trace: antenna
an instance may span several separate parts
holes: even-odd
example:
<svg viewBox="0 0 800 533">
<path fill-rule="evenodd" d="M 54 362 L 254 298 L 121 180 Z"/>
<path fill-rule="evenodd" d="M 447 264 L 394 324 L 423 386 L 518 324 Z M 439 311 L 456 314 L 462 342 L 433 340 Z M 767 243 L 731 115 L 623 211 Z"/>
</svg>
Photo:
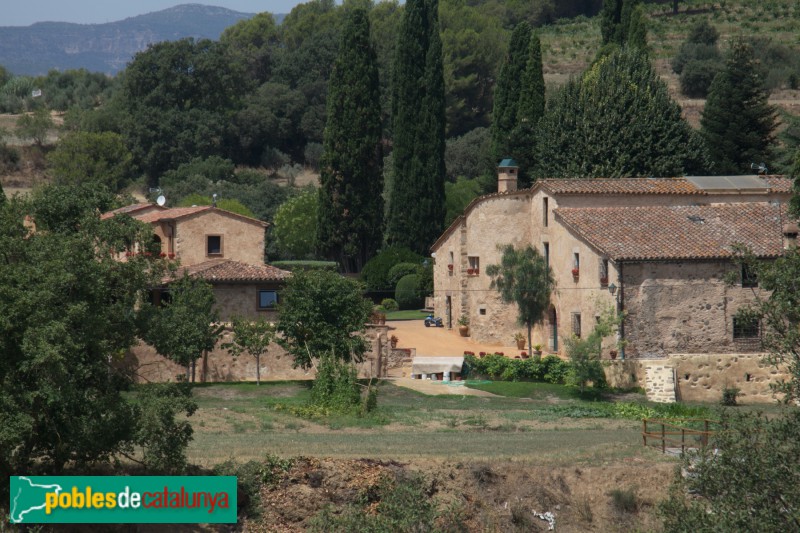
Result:
<svg viewBox="0 0 800 533">
<path fill-rule="evenodd" d="M 165 205 L 166 201 L 166 199 L 164 195 L 159 195 L 156 201 L 157 205 L 162 207 Z"/>
</svg>

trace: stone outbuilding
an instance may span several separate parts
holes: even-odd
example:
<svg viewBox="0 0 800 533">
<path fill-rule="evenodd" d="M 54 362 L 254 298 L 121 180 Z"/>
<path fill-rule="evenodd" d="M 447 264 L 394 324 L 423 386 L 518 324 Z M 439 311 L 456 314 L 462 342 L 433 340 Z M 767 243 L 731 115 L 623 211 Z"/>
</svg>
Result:
<svg viewBox="0 0 800 533">
<path fill-rule="evenodd" d="M 510 181 L 514 168 L 500 168 L 498 183 L 499 192 L 476 198 L 434 244 L 434 310 L 451 329 L 462 315 L 470 321 L 470 335 L 479 341 L 510 345 L 515 332 L 524 330 L 517 323 L 516 305 L 503 303 L 485 272 L 486 266 L 500 263 L 499 245 L 535 246 L 551 267 L 556 283 L 548 312 L 534 329 L 533 344 L 541 344 L 545 352 L 563 354 L 563 340 L 570 335 L 585 336 L 604 310 L 614 307 L 625 315 L 619 334 L 626 343 L 621 358 L 653 359 L 682 354 L 738 354 L 758 352 L 761 332 L 758 323 L 746 323 L 735 316 L 738 309 L 750 302 L 759 289 L 757 280 L 734 261 L 736 244 L 749 249 L 759 258 L 777 258 L 795 242 L 797 231 L 787 218 L 786 205 L 791 195 L 791 180 L 778 176 L 756 176 L 602 179 L 547 179 L 536 182 L 531 188 L 519 190 Z M 729 284 L 726 277 L 732 273 L 738 282 Z M 604 356 L 615 346 L 610 338 Z"/>
</svg>

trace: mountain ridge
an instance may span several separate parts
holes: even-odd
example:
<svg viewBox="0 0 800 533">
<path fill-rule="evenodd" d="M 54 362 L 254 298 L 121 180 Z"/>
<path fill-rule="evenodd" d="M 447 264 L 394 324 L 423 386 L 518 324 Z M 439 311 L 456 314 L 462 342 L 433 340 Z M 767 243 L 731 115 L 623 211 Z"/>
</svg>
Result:
<svg viewBox="0 0 800 533">
<path fill-rule="evenodd" d="M 47 21 L 37 22 L 28 26 L 0 26 L 0 64 L 15 75 L 45 75 L 50 69 L 65 70 L 83 68 L 93 72 L 100 72 L 113 75 L 123 69 L 136 53 L 144 50 L 152 43 L 188 38 L 217 40 L 226 28 L 241 20 L 251 18 L 255 13 L 244 13 L 221 7 L 196 4 L 183 4 L 163 10 L 152 12 L 112 22 L 89 24 Z M 277 21 L 281 21 L 284 15 L 275 15 Z"/>
</svg>

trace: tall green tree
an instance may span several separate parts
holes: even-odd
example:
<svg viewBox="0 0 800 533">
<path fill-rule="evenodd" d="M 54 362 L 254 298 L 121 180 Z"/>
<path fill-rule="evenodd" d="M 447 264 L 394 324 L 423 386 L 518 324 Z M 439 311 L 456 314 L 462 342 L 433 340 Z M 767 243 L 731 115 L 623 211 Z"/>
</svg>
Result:
<svg viewBox="0 0 800 533">
<path fill-rule="evenodd" d="M 147 309 L 148 314 L 146 323 L 145 340 L 155 348 L 157 352 L 179 365 L 186 367 L 187 381 L 194 378 L 192 370 L 197 359 L 201 357 L 204 351 L 209 351 L 213 349 L 221 335 L 222 327 L 218 322 L 218 317 L 214 307 L 214 297 L 212 287 L 203 280 L 184 276 L 169 286 L 169 298 L 162 307 Z"/>
<path fill-rule="evenodd" d="M 529 56 L 531 31 L 528 22 L 522 22 L 514 28 L 508 50 L 502 66 L 495 91 L 494 100 L 492 130 L 493 153 L 496 163 L 502 158 L 509 155 L 511 144 L 510 139 L 512 131 L 517 123 L 521 91 L 523 86 L 523 79 Z"/>
<path fill-rule="evenodd" d="M 151 228 L 129 217 L 99 218 L 97 206 L 86 203 L 82 189 L 48 186 L 49 192 L 37 194 L 36 203 L 16 196 L 0 207 L 0 393 L 0 476 L 36 471 L 55 475 L 69 462 L 80 465 L 105 460 L 126 449 L 135 437 L 136 413 L 123 391 L 131 386 L 130 376 L 118 370 L 114 363 L 136 342 L 137 316 L 148 287 L 155 285 L 162 276 L 161 261 L 141 255 L 124 262 L 117 261 L 116 252 L 132 241 L 144 247 L 152 238 Z M 23 223 L 25 215 L 33 215 L 38 224 L 35 233 Z M 45 219 L 36 213 L 51 215 Z"/>
<path fill-rule="evenodd" d="M 545 108 L 545 88 L 542 63 L 541 44 L 538 34 L 532 34 L 530 40 L 528 58 L 525 69 L 517 113 L 516 124 L 511 134 L 509 154 L 516 160 L 520 167 L 518 178 L 520 185 L 525 186 L 531 182 L 531 170 L 535 163 L 531 159 L 531 147 L 535 144 L 538 131 L 539 122 L 544 114 Z"/>
<path fill-rule="evenodd" d="M 628 44 L 640 47 L 646 43 L 646 25 L 643 12 L 639 7 L 642 0 L 604 0 L 600 16 L 602 42 L 604 46 L 614 44 L 620 46 Z"/>
<path fill-rule="evenodd" d="M 775 138 L 776 109 L 768 103 L 768 94 L 759 75 L 752 48 L 740 40 L 733 43 L 723 70 L 717 75 L 712 83 L 701 120 L 701 133 L 706 143 L 714 172 L 721 174 L 743 174 L 752 173 L 751 164 L 764 162 L 768 163 Z"/>
<path fill-rule="evenodd" d="M 347 362 L 360 362 L 369 347 L 362 335 L 372 310 L 372 303 L 362 296 L 364 286 L 359 282 L 342 276 L 335 272 L 320 270 L 307 271 L 295 271 L 282 292 L 282 301 L 278 303 L 279 315 L 277 330 L 281 335 L 277 340 L 293 357 L 295 366 L 310 368 L 313 364 L 313 359 L 319 359 L 324 354 L 331 354 L 337 359 Z"/>
<path fill-rule="evenodd" d="M 445 102 L 441 44 L 437 12 L 439 0 L 411 0 L 406 3 L 394 61 L 393 74 L 392 124 L 393 132 L 393 178 L 391 186 L 386 233 L 388 243 L 404 246 L 424 254 L 441 232 L 445 214 L 444 202 Z"/>
<path fill-rule="evenodd" d="M 311 187 L 283 203 L 276 211 L 271 235 L 277 248 L 284 257 L 291 259 L 312 259 L 316 257 L 317 241 L 317 232 L 319 200 L 319 193 Z"/>
<path fill-rule="evenodd" d="M 260 385 L 260 371 L 261 367 L 260 362 L 261 356 L 267 353 L 268 348 L 275 336 L 275 325 L 263 318 L 256 320 L 251 320 L 238 316 L 234 316 L 231 321 L 231 341 L 222 345 L 232 356 L 237 357 L 246 351 L 256 359 L 256 369 L 257 385 Z"/>
<path fill-rule="evenodd" d="M 73 132 L 60 140 L 55 150 L 48 155 L 48 161 L 58 183 L 73 184 L 85 183 L 100 184 L 115 192 L 123 188 L 132 179 L 132 157 L 120 135 L 112 132 L 93 133 L 87 132 Z"/>
<path fill-rule="evenodd" d="M 487 275 L 492 278 L 490 287 L 499 291 L 502 301 L 516 304 L 518 309 L 518 320 L 521 325 L 527 326 L 528 340 L 528 348 L 532 348 L 532 326 L 541 320 L 550 303 L 550 296 L 556 285 L 550 267 L 536 249 L 529 245 L 519 251 L 509 244 L 504 246 L 498 245 L 498 249 L 502 251 L 502 255 L 500 264 L 489 265 L 486 270 Z"/>
<path fill-rule="evenodd" d="M 381 107 L 376 54 L 371 44 L 369 20 L 365 9 L 354 9 L 349 12 L 329 84 L 327 106 L 327 121 L 324 137 L 324 152 L 321 163 L 317 233 L 317 241 L 324 255 L 339 262 L 345 272 L 358 272 L 381 245 L 383 234 L 383 159 L 381 145 Z"/>
<path fill-rule="evenodd" d="M 539 125 L 532 158 L 535 163 L 533 171 L 535 177 L 602 177 L 669 176 L 707 172 L 707 160 L 702 142 L 681 115 L 681 109 L 669 96 L 667 87 L 654 70 L 646 54 L 636 49 L 625 47 L 601 58 L 579 78 L 570 81 L 554 95 Z"/>
</svg>

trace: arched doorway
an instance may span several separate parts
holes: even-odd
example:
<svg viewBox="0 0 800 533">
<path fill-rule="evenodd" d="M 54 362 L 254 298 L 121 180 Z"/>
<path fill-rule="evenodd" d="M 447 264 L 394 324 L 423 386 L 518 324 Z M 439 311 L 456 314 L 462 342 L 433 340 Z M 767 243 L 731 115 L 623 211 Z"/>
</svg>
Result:
<svg viewBox="0 0 800 533">
<path fill-rule="evenodd" d="M 554 352 L 558 352 L 558 332 L 557 313 L 555 307 L 551 305 L 549 309 L 548 315 L 549 329 L 549 339 L 550 349 Z"/>
</svg>

